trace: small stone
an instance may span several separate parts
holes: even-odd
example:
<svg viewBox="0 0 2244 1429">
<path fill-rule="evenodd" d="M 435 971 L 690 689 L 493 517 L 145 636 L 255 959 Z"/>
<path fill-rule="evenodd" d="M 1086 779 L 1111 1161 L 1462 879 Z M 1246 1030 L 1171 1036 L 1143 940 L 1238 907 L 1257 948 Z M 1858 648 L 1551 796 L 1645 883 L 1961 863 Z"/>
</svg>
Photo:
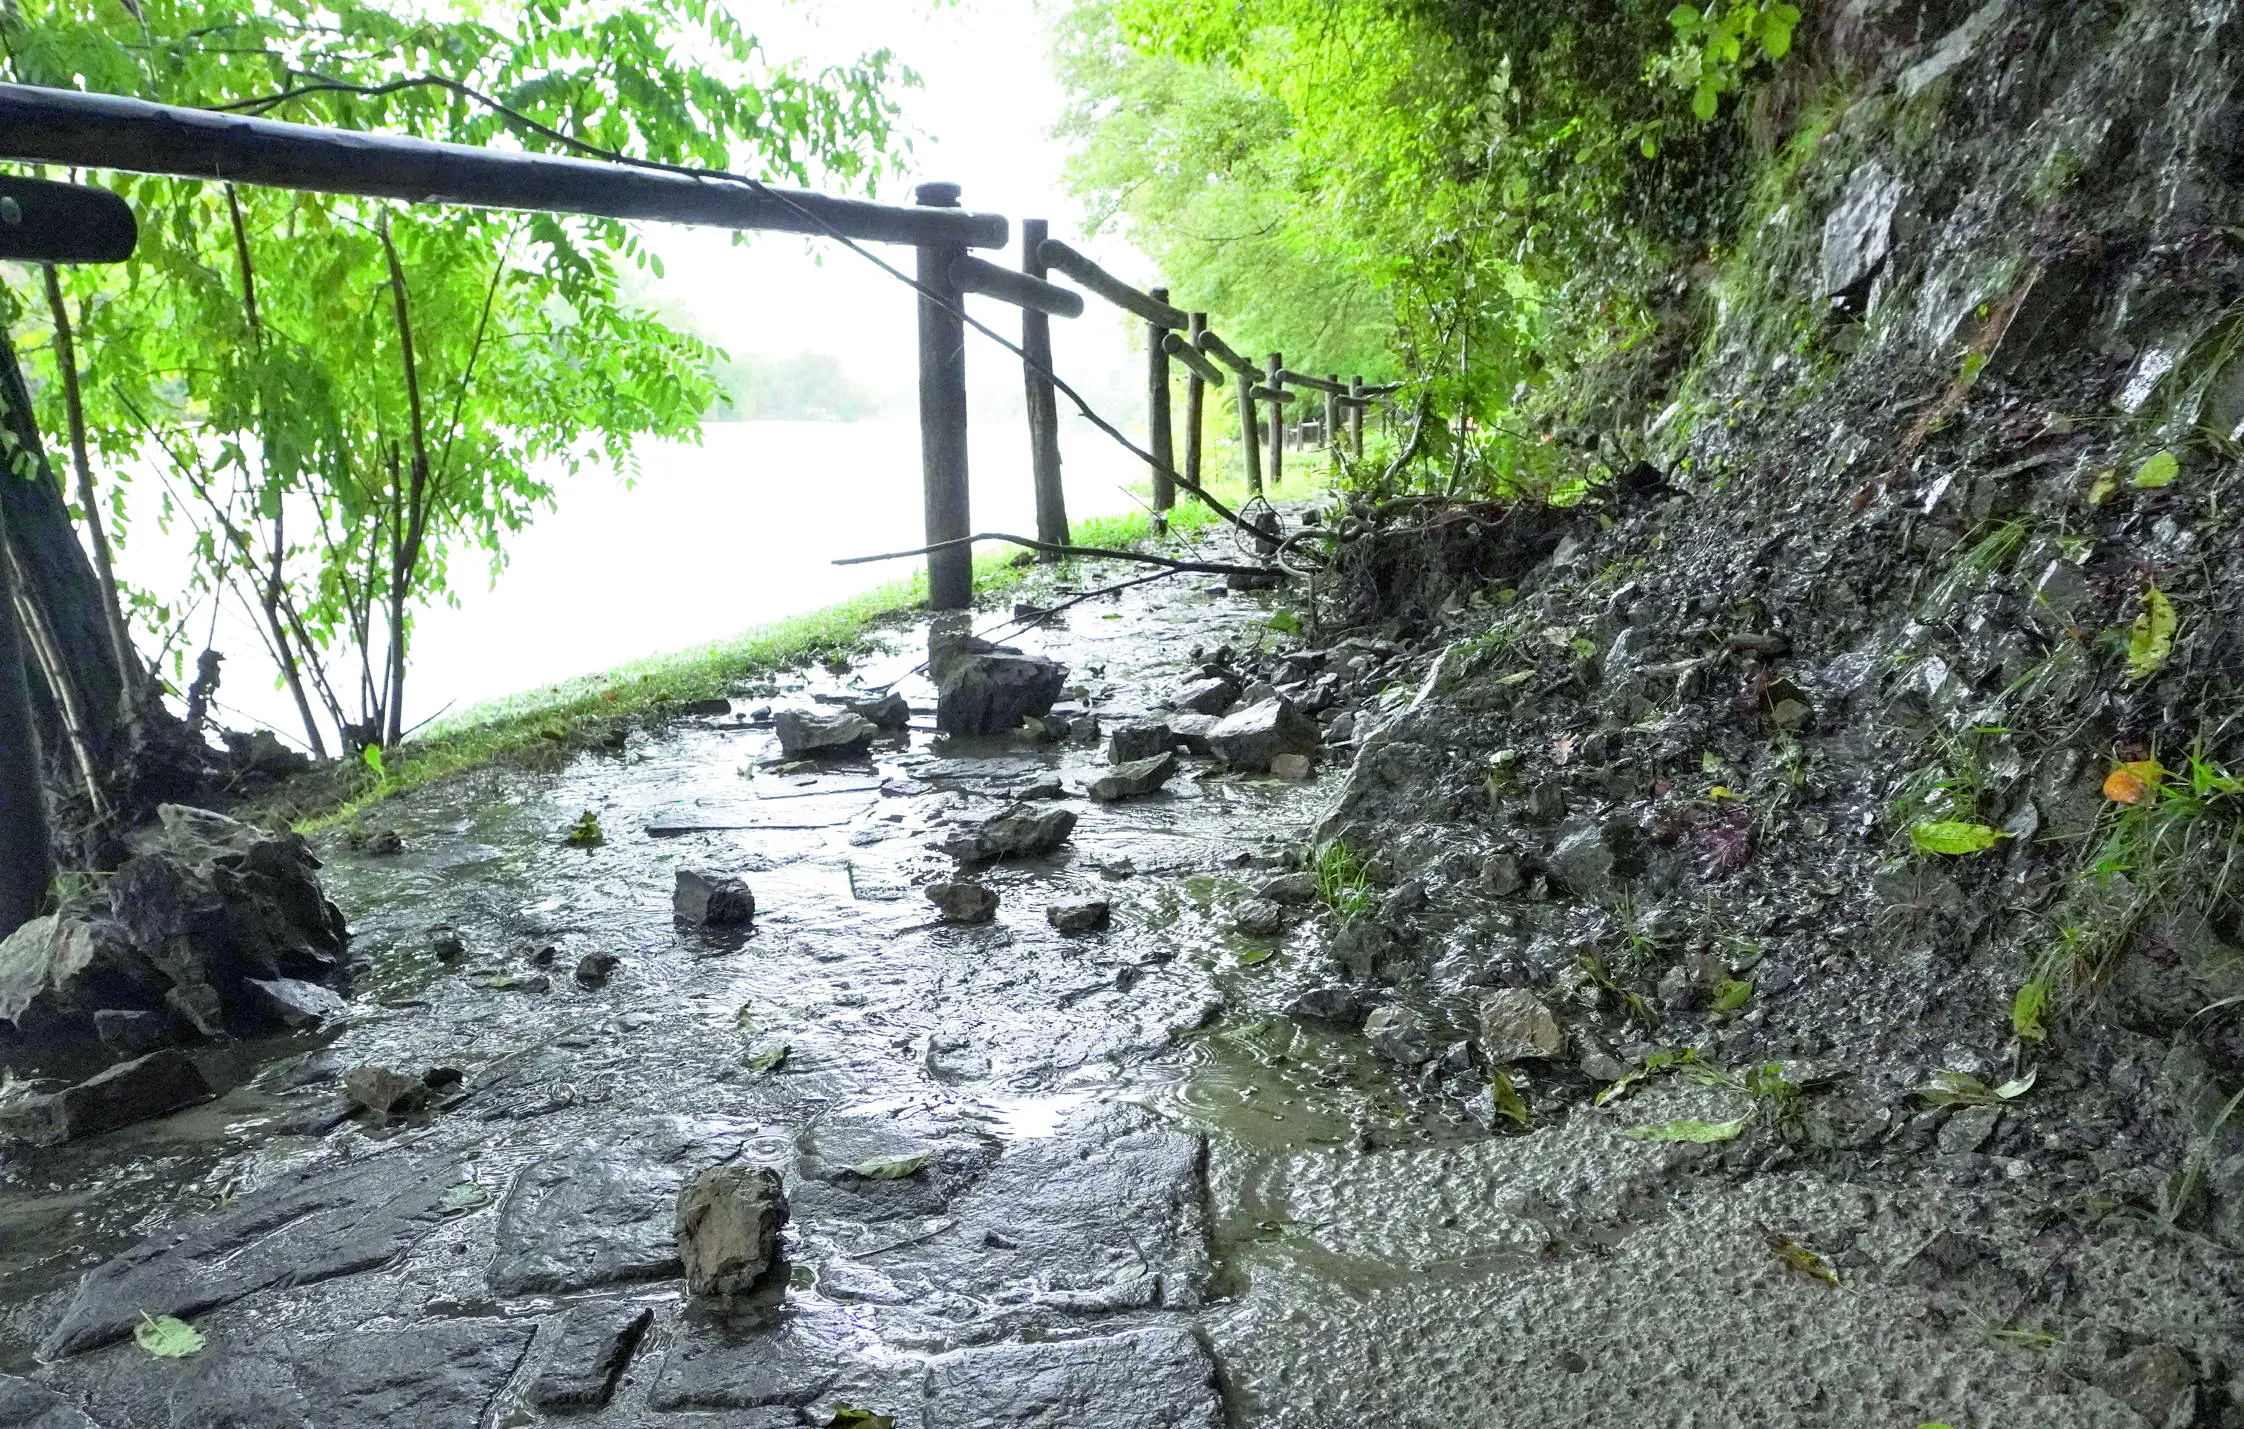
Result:
<svg viewBox="0 0 2244 1429">
<path fill-rule="evenodd" d="M 1221 721 L 1215 716 L 1190 713 L 1179 713 L 1171 716 L 1167 722 L 1174 743 L 1190 753 L 1202 757 L 1212 757 L 1214 751 L 1209 737 Z"/>
<path fill-rule="evenodd" d="M 1079 935 L 1097 931 L 1108 926 L 1112 908 L 1108 901 L 1092 899 L 1057 903 L 1048 906 L 1046 912 L 1047 921 L 1054 929 L 1064 935 Z"/>
<path fill-rule="evenodd" d="M 945 882 L 927 886 L 924 894 L 936 907 L 945 922 L 960 924 L 981 924 L 994 919 L 1000 900 L 996 892 L 981 884 L 968 882 Z"/>
<path fill-rule="evenodd" d="M 1275 685 L 1266 680 L 1255 680 L 1247 685 L 1240 695 L 1240 702 L 1249 706 L 1279 697 L 1279 692 Z"/>
<path fill-rule="evenodd" d="M 1309 754 L 1316 749 L 1320 736 L 1315 723 L 1282 698 L 1274 698 L 1227 715 L 1209 734 L 1209 743 L 1216 757 L 1230 768 L 1251 772 L 1268 771 L 1278 754 Z"/>
<path fill-rule="evenodd" d="M 18 1097 L 0 1111 L 0 1134 L 39 1145 L 53 1145 L 164 1115 L 213 1096 L 213 1090 L 196 1064 L 178 1049 L 164 1049 L 112 1067 L 60 1091 Z"/>
<path fill-rule="evenodd" d="M 104 1047 L 121 1056 L 137 1056 L 168 1040 L 170 1035 L 169 1021 L 161 1013 L 142 1010 L 99 1009 L 92 1015 L 97 1036 Z"/>
<path fill-rule="evenodd" d="M 1583 898 L 1602 901 L 1611 895 L 1616 859 L 1603 831 L 1597 821 L 1577 816 L 1563 823 L 1558 832 L 1558 840 L 1547 860 L 1551 872 L 1572 893 Z"/>
<path fill-rule="evenodd" d="M 347 1009 L 343 998 L 329 988 L 299 979 L 281 977 L 268 979 L 244 979 L 244 986 L 252 990 L 269 1019 L 292 1030 L 302 1030 L 342 1016 Z"/>
<path fill-rule="evenodd" d="M 1131 761 L 1117 765 L 1091 783 L 1086 791 L 1093 800 L 1107 802 L 1149 795 L 1158 791 L 1177 768 L 1177 759 L 1173 752 L 1165 752 L 1153 757 Z"/>
<path fill-rule="evenodd" d="M 391 857 L 400 855 L 405 850 L 401 836 L 393 829 L 382 829 L 369 836 L 366 845 L 366 852 L 371 856 Z"/>
<path fill-rule="evenodd" d="M 1992 1136 L 2001 1120 L 2003 1109 L 1999 1107 L 1973 1106 L 1957 1109 L 1940 1128 L 1937 1137 L 1938 1148 L 1943 1155 L 1958 1156 L 1978 1151 Z"/>
<path fill-rule="evenodd" d="M 780 1234 L 790 1212 L 779 1173 L 765 1168 L 727 1165 L 703 1170 L 682 1187 L 677 1204 L 676 1241 L 690 1295 L 723 1303 L 751 1294 L 769 1278 L 785 1279 Z"/>
<path fill-rule="evenodd" d="M 863 744 L 878 732 L 878 727 L 864 716 L 849 710 L 827 711 L 785 709 L 778 712 L 774 723 L 782 751 L 790 758 L 841 752 Z"/>
<path fill-rule="evenodd" d="M 1346 745 L 1354 742 L 1357 728 L 1357 715 L 1352 711 L 1344 711 L 1333 718 L 1325 732 L 1324 738 L 1326 743 L 1334 745 Z"/>
<path fill-rule="evenodd" d="M 595 987 L 605 984 L 621 960 L 618 955 L 608 952 L 595 952 L 584 955 L 577 963 L 574 973 L 575 981 L 587 987 Z"/>
<path fill-rule="evenodd" d="M 1293 782 L 1304 782 L 1311 776 L 1312 764 L 1308 756 L 1295 753 L 1281 753 L 1272 758 L 1270 766 L 1271 773 L 1281 779 Z"/>
<path fill-rule="evenodd" d="M 911 710 L 906 700 L 898 694 L 890 693 L 874 699 L 854 701 L 845 706 L 848 711 L 868 721 L 881 730 L 893 732 L 907 728 L 911 717 Z"/>
<path fill-rule="evenodd" d="M 432 1090 L 422 1078 L 403 1074 L 384 1066 L 367 1065 L 346 1069 L 342 1078 L 344 1093 L 353 1104 L 384 1120 L 424 1110 L 432 1098 Z"/>
<path fill-rule="evenodd" d="M 1211 677 L 1195 681 L 1180 688 L 1172 697 L 1170 703 L 1177 710 L 1212 716 L 1222 716 L 1238 701 L 1240 691 L 1238 685 L 1226 678 Z"/>
<path fill-rule="evenodd" d="M 1062 808 L 1036 809 L 1018 805 L 984 822 L 977 828 L 945 843 L 945 851 L 965 862 L 986 862 L 1000 859 L 1041 857 L 1056 850 L 1071 834 L 1076 818 L 1074 811 Z"/>
<path fill-rule="evenodd" d="M 1524 885 L 1524 879 L 1518 856 L 1506 850 L 1488 855 L 1482 862 L 1481 871 L 1482 880 L 1491 893 L 1499 897 L 1507 897 L 1517 893 Z"/>
<path fill-rule="evenodd" d="M 1260 897 L 1251 897 L 1242 901 L 1234 911 L 1233 925 L 1236 931 L 1247 936 L 1268 936 L 1281 932 L 1285 925 L 1285 912 L 1276 902 Z"/>
<path fill-rule="evenodd" d="M 1403 1065 L 1417 1065 L 1430 1059 L 1433 1054 L 1430 1033 L 1423 1015 L 1405 1005 L 1395 1004 L 1374 1010 L 1363 1024 L 1363 1033 L 1377 1054 Z"/>
<path fill-rule="evenodd" d="M 676 871 L 673 898 L 673 912 L 676 919 L 698 926 L 736 926 L 752 922 L 756 909 L 755 898 L 749 886 L 739 877 L 687 869 Z"/>
<path fill-rule="evenodd" d="M 1318 888 L 1315 876 L 1307 872 L 1294 872 L 1276 876 L 1265 881 L 1257 891 L 1259 897 L 1281 905 L 1296 907 L 1313 904 L 1318 898 Z"/>
<path fill-rule="evenodd" d="M 1169 724 L 1164 721 L 1135 721 L 1117 726 L 1107 735 L 1107 756 L 1110 764 L 1119 765 L 1156 757 L 1168 753 L 1176 741 Z"/>
<path fill-rule="evenodd" d="M 1288 1015 L 1299 1018 L 1350 1024 L 1360 1023 L 1365 1018 L 1361 1000 L 1352 989 L 1336 984 L 1309 989 L 1295 998 L 1285 1009 Z"/>
<path fill-rule="evenodd" d="M 1498 988 L 1482 993 L 1479 1005 L 1481 1049 L 1490 1062 L 1499 1065 L 1525 1060 L 1558 1057 L 1565 1040 L 1554 1015 L 1529 990 L 1514 988 Z"/>
<path fill-rule="evenodd" d="M 427 931 L 427 947 L 431 954 L 444 963 L 457 961 L 466 957 L 467 949 L 464 940 L 456 927 L 448 924 L 436 924 Z"/>
<path fill-rule="evenodd" d="M 1067 797 L 1063 782 L 1054 776 L 1035 780 L 1016 787 L 1011 792 L 1011 796 L 1017 800 L 1053 800 Z"/>
</svg>

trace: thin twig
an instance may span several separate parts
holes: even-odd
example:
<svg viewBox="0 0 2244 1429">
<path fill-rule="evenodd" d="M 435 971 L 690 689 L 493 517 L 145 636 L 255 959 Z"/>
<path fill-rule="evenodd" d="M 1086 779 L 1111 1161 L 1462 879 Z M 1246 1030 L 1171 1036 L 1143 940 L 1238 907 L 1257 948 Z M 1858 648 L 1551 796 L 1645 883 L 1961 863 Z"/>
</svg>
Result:
<svg viewBox="0 0 2244 1429">
<path fill-rule="evenodd" d="M 1003 533 L 979 533 L 974 535 L 955 538 L 908 550 L 838 559 L 832 564 L 846 566 L 919 556 L 980 541 L 1003 541 L 1038 551 L 1064 555 L 1124 560 L 1162 566 L 1173 571 L 1228 575 L 1265 576 L 1271 574 L 1268 567 L 1219 562 L 1193 562 L 1126 550 L 1050 543 Z"/>
</svg>

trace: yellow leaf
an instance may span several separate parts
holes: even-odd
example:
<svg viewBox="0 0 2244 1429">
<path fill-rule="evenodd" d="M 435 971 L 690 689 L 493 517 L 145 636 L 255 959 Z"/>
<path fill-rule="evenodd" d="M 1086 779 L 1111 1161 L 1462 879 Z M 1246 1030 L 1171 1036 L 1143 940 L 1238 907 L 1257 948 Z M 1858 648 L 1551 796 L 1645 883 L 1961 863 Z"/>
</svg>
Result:
<svg viewBox="0 0 2244 1429">
<path fill-rule="evenodd" d="M 2140 681 L 2155 673 L 2164 663 L 2171 651 L 2177 624 L 2176 614 L 2168 597 L 2155 586 L 2144 591 L 2143 609 L 2131 626 L 2127 657 L 2129 678 Z"/>
<path fill-rule="evenodd" d="M 2112 802 L 2129 805 L 2138 804 L 2157 787 L 2166 771 L 2156 759 L 2146 759 L 2122 764 L 2112 769 L 2101 786 L 2105 797 Z"/>
</svg>

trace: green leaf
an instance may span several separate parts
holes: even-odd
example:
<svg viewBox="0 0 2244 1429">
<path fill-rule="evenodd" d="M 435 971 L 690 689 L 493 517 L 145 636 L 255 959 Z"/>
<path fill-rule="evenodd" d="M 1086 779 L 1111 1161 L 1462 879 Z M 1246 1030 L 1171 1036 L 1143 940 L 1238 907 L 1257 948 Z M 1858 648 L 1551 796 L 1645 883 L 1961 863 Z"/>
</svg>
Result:
<svg viewBox="0 0 2244 1429">
<path fill-rule="evenodd" d="M 2139 489 L 2153 489 L 2165 487 L 2177 478 L 2179 471 L 2179 461 L 2171 450 L 2161 450 L 2148 458 L 2140 465 L 2130 479 L 2129 484 Z"/>
<path fill-rule="evenodd" d="M 2041 1042 L 2045 1035 L 2044 1021 L 2052 985 L 2047 980 L 2037 978 L 2029 980 L 2021 986 L 2014 998 L 2011 1010 L 2011 1022 L 2015 1036 L 2026 1042 Z"/>
<path fill-rule="evenodd" d="M 851 1168 L 852 1173 L 861 1179 L 884 1181 L 905 1179 L 918 1174 L 929 1164 L 932 1154 L 922 1153 L 903 1157 L 877 1158 L 859 1163 Z"/>
<path fill-rule="evenodd" d="M 1628 1128 L 1625 1134 L 1633 1139 L 1644 1141 L 1711 1143 L 1735 1139 L 1747 1125 L 1749 1117 L 1722 1122 L 1709 1122 L 1698 1119 L 1686 1118 Z"/>
<path fill-rule="evenodd" d="M 206 1347 L 205 1338 L 189 1324 L 170 1315 L 151 1317 L 142 1311 L 141 1322 L 134 1328 L 134 1340 L 144 1351 L 157 1358 L 176 1359 L 192 1356 Z"/>
<path fill-rule="evenodd" d="M 1719 91 L 1710 81 L 1702 81 L 1694 91 L 1692 102 L 1693 113 L 1700 121 L 1711 121 L 1716 117 L 1719 107 Z"/>
<path fill-rule="evenodd" d="M 574 822 L 563 838 L 564 843 L 571 847 L 588 848 L 600 846 L 605 843 L 605 835 L 595 814 L 587 810 Z"/>
<path fill-rule="evenodd" d="M 1236 959 L 1238 966 L 1252 966 L 1268 960 L 1272 956 L 1273 950 L 1268 948 L 1251 948 L 1240 952 Z"/>
<path fill-rule="evenodd" d="M 1676 5 L 1667 16 L 1667 23 L 1678 32 L 1687 33 L 1694 31 L 1701 26 L 1703 19 L 1701 11 L 1695 6 L 1686 3 Z"/>
<path fill-rule="evenodd" d="M 1267 619 L 1268 626 L 1274 631 L 1289 634 L 1298 632 L 1302 627 L 1301 617 L 1291 609 L 1281 608 L 1274 611 Z"/>
<path fill-rule="evenodd" d="M 1934 1074 L 1922 1085 L 1914 1089 L 1914 1094 L 1933 1107 L 2000 1105 L 2022 1095 L 2033 1087 L 2039 1069 L 2032 1069 L 2021 1076 L 1991 1088 L 1981 1080 L 1966 1073 L 1945 1071 Z"/>
<path fill-rule="evenodd" d="M 2127 654 L 2128 675 L 2131 680 L 2140 681 L 2155 673 L 2164 663 L 2171 651 L 2177 624 L 2176 614 L 2168 597 L 2154 585 L 2144 592 L 2143 609 L 2131 626 Z"/>
<path fill-rule="evenodd" d="M 752 1071 L 767 1072 L 776 1070 L 786 1062 L 791 1052 L 791 1044 L 779 1043 L 747 1055 L 744 1060 L 746 1067 Z"/>
<path fill-rule="evenodd" d="M 488 1189 L 476 1182 L 467 1181 L 448 1186 L 441 1198 L 441 1206 L 445 1211 L 458 1212 L 474 1209 L 487 1204 L 492 1200 Z"/>
<path fill-rule="evenodd" d="M 1657 141 L 1652 135 L 1646 134 L 1639 140 L 1639 149 L 1644 158 L 1652 159 L 1657 157 L 1659 150 Z"/>
<path fill-rule="evenodd" d="M 1529 1123 L 1529 1111 L 1523 1098 L 1505 1070 L 1499 1067 L 1492 1069 L 1489 1079 L 1493 1106 L 1496 1113 L 1524 1127 Z"/>
<path fill-rule="evenodd" d="M 1834 1286 L 1841 1283 L 1835 1270 L 1825 1258 L 1797 1240 L 1786 1236 L 1772 1234 L 1765 1237 L 1773 1252 L 1789 1266 L 1809 1276 Z"/>
<path fill-rule="evenodd" d="M 1726 980 L 1718 985 L 1712 1005 L 1716 1012 L 1729 1012 L 1743 1006 L 1752 996 L 1755 987 L 1750 981 L 1736 980 Z"/>
<path fill-rule="evenodd" d="M 845 1404 L 837 1406 L 825 1429 L 893 1429 L 895 1422 L 893 1417 L 868 1410 L 856 1408 Z"/>
<path fill-rule="evenodd" d="M 1990 826 L 1973 822 L 1936 820 L 1919 822 L 1909 828 L 1909 836 L 1917 850 L 1924 853 L 1954 856 L 1973 854 L 1992 848 L 2004 835 Z"/>
</svg>

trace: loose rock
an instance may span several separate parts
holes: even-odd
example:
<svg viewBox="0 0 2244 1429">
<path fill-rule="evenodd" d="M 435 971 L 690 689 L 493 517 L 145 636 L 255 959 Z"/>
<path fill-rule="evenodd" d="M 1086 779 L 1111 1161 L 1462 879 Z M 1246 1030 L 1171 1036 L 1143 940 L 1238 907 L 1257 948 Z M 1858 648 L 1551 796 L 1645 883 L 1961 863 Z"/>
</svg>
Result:
<svg viewBox="0 0 2244 1429">
<path fill-rule="evenodd" d="M 1377 1054 L 1404 1065 L 1417 1065 L 1430 1059 L 1433 1050 L 1430 1031 L 1422 1014 L 1405 1005 L 1395 1004 L 1374 1010 L 1365 1021 L 1362 1031 Z"/>
<path fill-rule="evenodd" d="M 1295 872 L 1277 876 L 1265 881 L 1257 891 L 1259 897 L 1287 906 L 1306 906 L 1314 903 L 1318 896 L 1317 882 L 1313 873 Z"/>
<path fill-rule="evenodd" d="M 38 1145 L 52 1145 L 156 1117 L 209 1098 L 214 1092 L 195 1063 L 180 1050 L 166 1049 L 109 1068 L 91 1078 L 56 1092 L 21 1096 L 0 1108 L 0 1133 Z"/>
<path fill-rule="evenodd" d="M 571 1308 L 554 1328 L 540 1331 L 540 1343 L 550 1338 L 555 1342 L 527 1396 L 533 1407 L 550 1412 L 594 1409 L 606 1405 L 621 1374 L 652 1321 L 654 1313 L 650 1307 L 582 1305 Z"/>
<path fill-rule="evenodd" d="M 1175 743 L 1175 737 L 1167 721 L 1137 721 L 1117 726 L 1107 735 L 1107 758 L 1111 764 L 1120 765 L 1153 758 L 1169 752 Z"/>
<path fill-rule="evenodd" d="M 1519 988 L 1498 988 L 1482 993 L 1479 1005 L 1481 1050 L 1491 1063 L 1500 1065 L 1525 1060 L 1557 1057 L 1564 1046 L 1564 1035 L 1551 1011 L 1529 991 Z"/>
<path fill-rule="evenodd" d="M 909 727 L 911 712 L 908 702 L 900 695 L 890 693 L 877 698 L 851 702 L 845 708 L 884 731 L 898 731 Z"/>
<path fill-rule="evenodd" d="M 924 894 L 936 907 L 945 922 L 969 925 L 987 923 L 993 919 L 999 906 L 999 895 L 993 890 L 981 884 L 969 882 L 946 882 L 927 886 Z"/>
<path fill-rule="evenodd" d="M 1087 792 L 1092 799 L 1107 802 L 1157 793 L 1177 768 L 1177 759 L 1173 752 L 1165 752 L 1155 756 L 1119 764 L 1089 784 Z"/>
<path fill-rule="evenodd" d="M 1105 900 L 1082 900 L 1048 905 L 1046 912 L 1047 921 L 1055 930 L 1065 935 L 1080 935 L 1100 930 L 1108 926 L 1111 914 L 1110 903 Z"/>
<path fill-rule="evenodd" d="M 434 1093 L 424 1079 L 400 1073 L 388 1067 L 368 1065 L 352 1068 L 344 1072 L 342 1079 L 345 1094 L 352 1103 L 383 1119 L 407 1115 L 426 1109 Z"/>
<path fill-rule="evenodd" d="M 711 1168 L 691 1178 L 678 1195 L 676 1246 L 691 1296 L 727 1303 L 755 1292 L 775 1270 L 785 1277 L 779 1234 L 789 1218 L 789 1207 L 780 1176 L 770 1169 L 727 1165 Z"/>
<path fill-rule="evenodd" d="M 1170 703 L 1177 710 L 1211 716 L 1222 716 L 1239 700 L 1240 687 L 1231 680 L 1219 677 L 1209 677 L 1187 684 L 1172 695 Z"/>
<path fill-rule="evenodd" d="M 1214 727 L 1207 738 L 1216 757 L 1230 768 L 1252 772 L 1268 771 L 1276 757 L 1284 753 L 1309 754 L 1317 748 L 1320 736 L 1315 722 L 1280 696 L 1230 714 Z"/>
<path fill-rule="evenodd" d="M 1052 852 L 1070 836 L 1076 820 L 1074 811 L 1062 808 L 1040 809 L 1016 806 L 988 820 L 975 829 L 944 844 L 945 851 L 965 862 L 985 862 L 1008 858 L 1040 857 Z"/>
<path fill-rule="evenodd" d="M 775 727 L 782 750 L 789 758 L 839 753 L 864 744 L 879 730 L 873 721 L 851 710 L 824 711 L 785 709 L 777 712 Z"/>
<path fill-rule="evenodd" d="M 1289 1016 L 1356 1025 L 1364 1020 L 1364 1011 L 1361 999 L 1354 990 L 1340 985 L 1328 985 L 1310 989 L 1297 996 L 1285 1009 Z"/>
<path fill-rule="evenodd" d="M 607 952 L 597 952 L 584 955 L 578 962 L 574 974 L 575 980 L 586 987 L 595 987 L 604 984 L 622 960 L 618 955 Z"/>
<path fill-rule="evenodd" d="M 1279 904 L 1265 898 L 1253 897 L 1244 900 L 1235 908 L 1233 923 L 1236 931 L 1249 936 L 1269 936 L 1282 931 L 1285 925 L 1285 912 Z"/>
<path fill-rule="evenodd" d="M 938 686 L 937 727 L 946 734 L 970 736 L 1005 734 L 1019 727 L 1025 718 L 1048 715 L 1066 682 L 1068 667 L 1044 657 L 1029 655 L 973 637 L 944 632 L 931 639 L 930 672 Z"/>
<path fill-rule="evenodd" d="M 345 1001 L 331 989 L 299 979 L 277 978 L 273 979 L 246 979 L 244 985 L 262 998 L 273 1021 L 294 1030 L 302 1030 L 342 1016 L 346 1009 Z"/>
<path fill-rule="evenodd" d="M 1294 782 L 1306 781 L 1312 773 L 1312 763 L 1306 755 L 1292 753 L 1281 753 L 1272 758 L 1270 768 L 1272 773 L 1279 778 Z"/>
<path fill-rule="evenodd" d="M 751 922 L 757 909 L 753 892 L 745 881 L 735 876 L 684 869 L 676 871 L 673 898 L 673 917 L 696 926 L 736 926 Z"/>
</svg>

